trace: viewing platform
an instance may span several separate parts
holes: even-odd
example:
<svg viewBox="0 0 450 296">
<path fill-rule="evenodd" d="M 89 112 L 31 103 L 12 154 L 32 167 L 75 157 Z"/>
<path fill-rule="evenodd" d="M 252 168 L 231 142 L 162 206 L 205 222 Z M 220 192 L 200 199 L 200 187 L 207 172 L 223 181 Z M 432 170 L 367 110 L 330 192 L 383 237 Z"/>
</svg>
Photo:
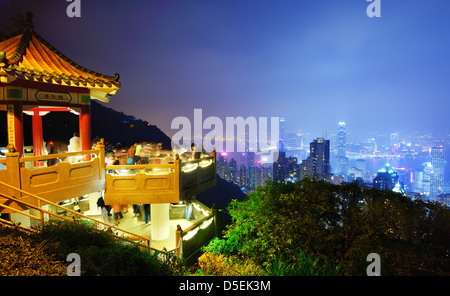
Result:
<svg viewBox="0 0 450 296">
<path fill-rule="evenodd" d="M 149 247 L 153 243 L 163 245 L 169 240 L 178 254 L 193 254 L 216 233 L 215 222 L 216 211 L 212 209 L 196 209 L 196 195 L 216 185 L 216 167 L 215 152 L 178 155 L 172 151 L 160 151 L 167 157 L 151 157 L 147 164 L 130 165 L 123 162 L 119 165 L 107 165 L 103 140 L 92 146 L 91 123 L 91 100 L 97 100 L 106 103 L 121 89 L 120 74 L 107 75 L 93 71 L 76 63 L 54 47 L 34 30 L 32 13 L 27 12 L 25 21 L 17 31 L 0 37 L 0 112 L 6 112 L 7 145 L 0 159 L 0 222 L 31 229 L 38 229 L 43 223 L 52 219 L 88 224 L 97 229 L 107 229 L 117 233 L 118 239 L 128 237 Z M 68 147 L 47 146 L 42 118 L 52 112 L 69 112 L 78 117 L 78 130 L 71 131 L 78 140 Z M 151 205 L 149 228 L 141 227 L 144 222 L 131 219 L 122 220 L 124 228 L 119 229 L 120 219 L 110 221 L 102 216 L 97 203 L 102 196 L 105 204 L 124 211 L 134 205 Z M 28 127 L 25 123 L 24 116 L 32 116 L 32 149 L 25 136 Z M 132 232 L 134 227 L 138 234 Z M 61 135 L 62 140 L 67 135 Z"/>
<path fill-rule="evenodd" d="M 110 205 L 115 204 L 144 204 L 167 203 L 176 203 L 190 198 L 216 185 L 216 180 L 215 151 L 209 154 L 199 153 L 199 159 L 188 159 L 175 155 L 175 157 L 153 158 L 152 162 L 160 162 L 156 164 L 118 165 L 106 165 L 105 203 Z M 161 154 L 172 155 L 171 151 L 163 152 L 162 150 Z"/>
<path fill-rule="evenodd" d="M 163 159 L 153 159 L 159 160 L 160 164 L 130 165 L 105 165 L 105 153 L 103 144 L 97 144 L 93 150 L 48 155 L 19 157 L 19 152 L 7 152 L 5 158 L 0 158 L 0 179 L 5 183 L 29 193 L 37 195 L 52 202 L 58 202 L 104 190 L 104 202 L 108 205 L 175 203 L 186 200 L 216 185 L 215 158 L 215 152 L 208 154 L 200 153 L 199 158 L 192 160 L 175 155 L 173 161 L 167 161 Z M 12 209 L 23 210 L 27 208 L 19 203 L 4 199 L 0 195 L 0 213 L 11 213 Z M 17 198 L 22 201 L 33 204 L 37 201 L 22 193 Z M 0 193 L 13 194 L 11 190 L 0 185 Z M 56 164 L 48 166 L 53 160 L 59 160 Z M 2 207 L 1 204 L 6 204 L 10 208 Z M 39 206 L 45 206 L 42 202 Z"/>
<path fill-rule="evenodd" d="M 99 141 L 93 150 L 37 156 L 27 156 L 27 148 L 22 158 L 17 152 L 8 152 L 0 160 L 0 214 L 12 214 L 11 221 L 30 228 L 38 228 L 40 224 L 55 215 L 69 221 L 79 215 L 74 212 L 76 199 L 81 210 L 81 218 L 99 229 L 112 228 L 116 235 L 130 240 L 147 241 L 146 245 L 153 249 L 173 251 L 179 255 L 191 256 L 209 239 L 217 234 L 215 220 L 216 210 L 208 208 L 195 199 L 195 195 L 216 185 L 215 160 L 215 151 L 209 154 L 197 153 L 198 159 L 190 159 L 176 155 L 172 160 L 168 158 L 152 158 L 150 162 L 160 162 L 143 165 L 105 165 L 105 149 L 103 143 Z M 123 212 L 123 218 L 117 220 L 112 217 L 105 220 L 96 202 L 102 194 L 106 205 L 120 205 Z M 150 222 L 144 223 L 143 204 L 151 204 Z M 140 215 L 133 215 L 133 205 L 140 205 Z M 173 152 L 165 151 L 169 155 Z"/>
</svg>

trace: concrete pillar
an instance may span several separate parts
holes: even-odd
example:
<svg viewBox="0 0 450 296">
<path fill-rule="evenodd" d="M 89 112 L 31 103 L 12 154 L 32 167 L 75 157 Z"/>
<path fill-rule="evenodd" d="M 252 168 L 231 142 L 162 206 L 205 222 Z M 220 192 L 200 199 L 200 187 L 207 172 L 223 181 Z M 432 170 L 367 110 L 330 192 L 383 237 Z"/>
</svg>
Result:
<svg viewBox="0 0 450 296">
<path fill-rule="evenodd" d="M 101 209 L 97 206 L 97 202 L 100 197 L 102 196 L 102 192 L 93 192 L 95 193 L 91 193 L 87 196 L 89 196 L 89 210 L 84 212 L 84 214 L 88 216 L 95 215 L 101 215 Z"/>
<path fill-rule="evenodd" d="M 169 213 L 169 203 L 165 203 L 163 204 L 151 204 L 151 239 L 157 241 L 163 240 L 168 238 L 170 234 Z"/>
</svg>

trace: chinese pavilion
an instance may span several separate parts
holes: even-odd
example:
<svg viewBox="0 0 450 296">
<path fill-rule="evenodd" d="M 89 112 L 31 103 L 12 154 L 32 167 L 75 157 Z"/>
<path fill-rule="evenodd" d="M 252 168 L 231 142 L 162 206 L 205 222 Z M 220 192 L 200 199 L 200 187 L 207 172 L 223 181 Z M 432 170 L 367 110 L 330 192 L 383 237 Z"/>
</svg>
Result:
<svg viewBox="0 0 450 296">
<path fill-rule="evenodd" d="M 199 157 L 184 158 L 176 154 L 171 161 L 161 159 L 152 164 L 128 165 L 106 165 L 104 147 L 102 140 L 93 147 L 91 143 L 91 129 L 90 106 L 92 98 L 106 103 L 120 88 L 119 75 L 109 76 L 92 71 L 77 64 L 52 46 L 33 30 L 32 13 L 27 13 L 26 21 L 22 29 L 6 37 L 0 37 L 0 110 L 7 111 L 8 151 L 5 158 L 0 158 L 0 214 L 22 215 L 43 222 L 46 215 L 55 215 L 51 211 L 42 209 L 48 205 L 59 207 L 56 203 L 81 196 L 95 194 L 89 198 L 90 208 L 97 208 L 96 202 L 100 193 L 104 191 L 104 200 L 106 205 L 151 204 L 151 226 L 152 240 L 159 241 L 169 238 L 169 208 L 170 204 L 186 208 L 186 215 L 179 214 L 188 221 L 193 211 L 199 220 L 184 231 L 177 227 L 177 248 L 187 250 L 195 233 L 212 232 L 215 215 L 193 203 L 196 195 L 216 185 L 215 151 L 210 154 L 200 153 Z M 79 115 L 80 151 L 45 155 L 43 143 L 42 116 L 54 111 L 69 111 Z M 23 113 L 32 115 L 33 143 L 33 156 L 24 155 Z M 61 161 L 55 165 L 41 165 L 42 161 L 50 160 L 58 157 Z M 73 157 L 81 157 L 83 161 L 69 161 Z M 39 217 L 32 215 L 31 211 L 39 212 Z M 103 222 L 94 219 L 96 225 Z M 72 211 L 74 215 L 81 215 Z"/>
<path fill-rule="evenodd" d="M 0 40 L 0 109 L 7 112 L 8 144 L 22 155 L 24 146 L 23 133 L 23 112 L 33 116 L 33 147 L 34 155 L 42 155 L 43 147 L 42 116 L 53 111 L 72 111 L 79 115 L 79 130 L 81 150 L 91 150 L 90 117 L 90 99 L 96 99 L 107 103 L 110 96 L 115 94 L 120 87 L 119 75 L 109 76 L 98 73 L 85 68 L 72 61 L 52 46 L 33 30 L 32 13 L 27 13 L 26 23 L 22 31 L 13 33 L 11 37 L 5 40 Z"/>
</svg>

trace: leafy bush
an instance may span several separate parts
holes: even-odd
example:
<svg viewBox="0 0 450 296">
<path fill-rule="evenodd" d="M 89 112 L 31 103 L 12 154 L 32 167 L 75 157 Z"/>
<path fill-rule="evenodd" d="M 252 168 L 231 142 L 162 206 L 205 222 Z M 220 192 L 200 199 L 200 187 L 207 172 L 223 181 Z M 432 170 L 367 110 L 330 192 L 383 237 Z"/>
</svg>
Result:
<svg viewBox="0 0 450 296">
<path fill-rule="evenodd" d="M 232 220 L 222 238 L 212 240 L 204 250 L 212 254 L 251 259 L 257 264 L 268 268 L 274 274 L 290 274 L 305 264 L 290 268 L 303 261 L 292 255 L 295 250 L 302 250 L 312 262 L 321 258 L 314 266 L 324 267 L 327 272 L 335 273 L 335 266 L 349 275 L 365 275 L 368 264 L 366 260 L 368 253 L 378 253 L 381 258 L 381 275 L 450 275 L 450 241 L 447 236 L 450 231 L 450 210 L 439 204 L 413 201 L 402 195 L 389 190 L 363 189 L 357 183 L 336 185 L 323 181 L 304 179 L 295 183 L 268 182 L 265 187 L 259 187 L 242 202 L 233 200 L 227 208 Z M 333 262 L 322 265 L 323 260 Z"/>
<path fill-rule="evenodd" d="M 81 224 L 77 224 L 64 221 L 57 223 L 49 223 L 44 225 L 43 229 L 34 236 L 39 241 L 44 241 L 49 242 L 47 249 L 54 254 L 60 261 L 65 261 L 69 253 L 76 253 L 80 256 L 81 262 L 81 275 L 121 276 L 152 275 L 181 275 L 184 271 L 184 266 L 175 255 L 170 255 L 165 262 L 159 258 L 159 252 L 151 253 L 147 251 L 142 251 L 138 245 L 117 240 L 112 233 L 105 231 L 99 231 Z"/>
<path fill-rule="evenodd" d="M 206 252 L 198 259 L 198 270 L 196 274 L 210 276 L 210 275 L 219 276 L 334 276 L 343 274 L 342 263 L 335 265 L 323 255 L 315 259 L 307 255 L 302 250 L 296 250 L 291 256 L 287 257 L 281 255 L 277 256 L 264 266 L 256 264 L 252 259 L 234 256 L 226 256 L 222 254 L 214 254 Z"/>
<path fill-rule="evenodd" d="M 221 254 L 214 254 L 206 252 L 198 258 L 198 265 L 199 269 L 197 272 L 198 275 L 217 276 L 254 276 L 263 275 L 264 273 L 263 269 L 251 260 L 247 260 L 241 259 L 235 256 L 225 256 Z"/>
<path fill-rule="evenodd" d="M 296 250 L 292 255 L 288 257 L 281 255 L 276 256 L 266 267 L 266 275 L 273 276 L 337 276 L 343 273 L 342 265 L 343 261 L 336 265 L 331 262 L 327 257 L 321 255 L 315 259 L 311 256 L 308 255 L 301 250 Z"/>
</svg>

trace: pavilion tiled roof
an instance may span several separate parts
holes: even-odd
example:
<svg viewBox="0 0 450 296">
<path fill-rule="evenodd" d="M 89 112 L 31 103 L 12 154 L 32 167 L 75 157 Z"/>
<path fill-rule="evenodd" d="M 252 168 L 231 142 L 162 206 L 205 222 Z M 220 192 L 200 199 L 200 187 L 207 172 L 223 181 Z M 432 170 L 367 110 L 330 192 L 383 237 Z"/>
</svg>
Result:
<svg viewBox="0 0 450 296">
<path fill-rule="evenodd" d="M 34 81 L 68 86 L 83 87 L 94 90 L 94 98 L 104 101 L 108 101 L 109 95 L 115 94 L 120 87 L 119 74 L 116 73 L 115 76 L 109 76 L 92 71 L 79 65 L 68 58 L 45 40 L 33 30 L 33 26 L 31 21 L 32 14 L 27 12 L 27 20 L 22 32 L 18 32 L 16 35 L 5 40 L 0 39 L 0 82 L 8 82 L 17 78 Z"/>
</svg>

